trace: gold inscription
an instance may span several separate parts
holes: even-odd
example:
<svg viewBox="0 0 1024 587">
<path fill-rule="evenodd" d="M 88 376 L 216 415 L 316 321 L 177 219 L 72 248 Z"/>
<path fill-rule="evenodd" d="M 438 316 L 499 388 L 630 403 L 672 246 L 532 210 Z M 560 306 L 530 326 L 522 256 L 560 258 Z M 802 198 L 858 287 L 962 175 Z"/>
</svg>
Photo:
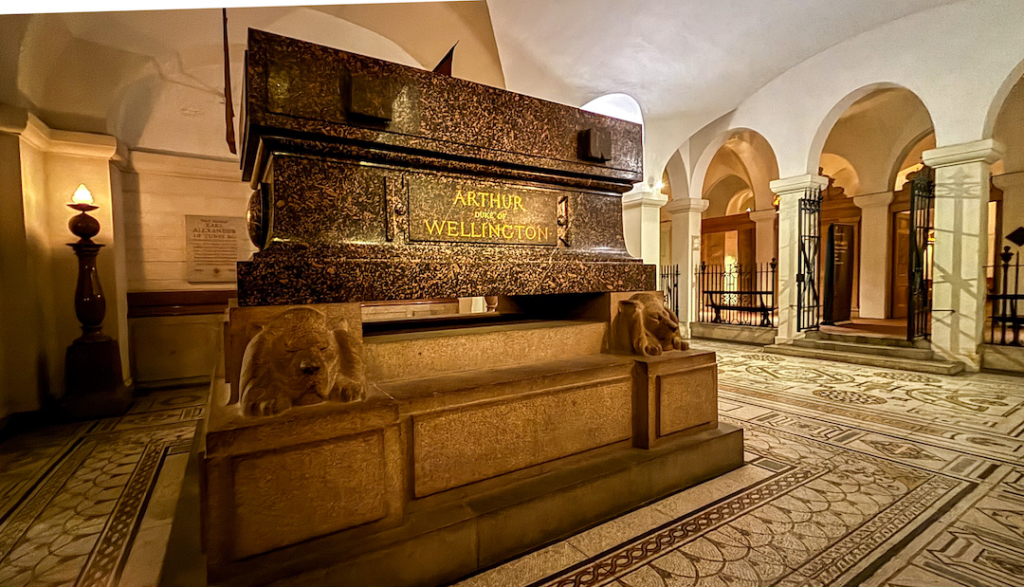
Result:
<svg viewBox="0 0 1024 587">
<path fill-rule="evenodd" d="M 450 191 L 430 187 L 420 191 L 413 181 L 410 199 L 412 210 L 411 239 L 436 241 L 554 245 L 557 241 L 555 218 L 557 193 L 544 190 L 516 193 L 496 187 L 452 185 Z"/>
</svg>

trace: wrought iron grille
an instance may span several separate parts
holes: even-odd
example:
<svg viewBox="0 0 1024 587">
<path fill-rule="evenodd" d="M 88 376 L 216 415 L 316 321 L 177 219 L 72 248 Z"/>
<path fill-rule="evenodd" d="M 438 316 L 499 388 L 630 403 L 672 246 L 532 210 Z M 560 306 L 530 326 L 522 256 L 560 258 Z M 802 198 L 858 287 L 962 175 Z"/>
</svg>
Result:
<svg viewBox="0 0 1024 587">
<path fill-rule="evenodd" d="M 994 274 L 993 293 L 989 293 L 990 342 L 997 345 L 1024 346 L 1021 333 L 1024 328 L 1024 294 L 1021 287 L 1021 254 L 1019 248 L 1016 253 L 1012 253 L 1009 246 L 1005 246 L 999 257 L 1001 262 L 995 268 Z"/>
<path fill-rule="evenodd" d="M 908 290 L 907 339 L 912 341 L 916 339 L 930 337 L 930 329 L 932 301 L 932 283 L 931 242 L 934 234 L 933 215 L 935 192 L 935 185 L 929 169 L 925 169 L 911 182 L 908 281 Z"/>
<path fill-rule="evenodd" d="M 819 278 L 820 234 L 822 194 L 821 187 L 807 189 L 803 198 L 800 199 L 798 212 L 799 240 L 797 283 L 797 321 L 798 331 L 818 330 L 820 321 L 820 311 Z"/>
<path fill-rule="evenodd" d="M 749 266 L 731 265 L 709 265 L 702 263 L 695 271 L 698 299 L 697 322 L 768 327 L 775 327 L 777 317 L 776 293 L 777 277 L 777 262 L 773 258 L 770 263 Z"/>
<path fill-rule="evenodd" d="M 679 265 L 667 265 L 661 267 L 661 284 L 664 295 L 666 307 L 672 310 L 682 323 L 686 319 L 680 315 L 679 300 Z"/>
</svg>

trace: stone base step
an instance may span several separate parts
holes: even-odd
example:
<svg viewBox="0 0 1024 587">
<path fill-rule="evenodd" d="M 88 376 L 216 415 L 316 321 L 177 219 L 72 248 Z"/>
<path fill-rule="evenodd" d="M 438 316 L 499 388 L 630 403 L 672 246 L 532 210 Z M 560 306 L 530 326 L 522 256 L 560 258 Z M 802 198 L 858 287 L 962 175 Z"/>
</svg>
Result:
<svg viewBox="0 0 1024 587">
<path fill-rule="evenodd" d="M 855 335 L 830 333 L 819 331 L 810 331 L 806 333 L 806 339 L 823 340 L 860 344 L 891 347 L 920 348 L 927 349 L 931 348 L 930 341 L 923 339 L 912 341 L 900 338 L 891 338 L 879 336 Z"/>
<path fill-rule="evenodd" d="M 804 348 L 860 354 L 885 356 L 926 361 L 931 361 L 934 357 L 933 350 L 913 347 L 895 346 L 868 344 L 830 340 L 821 340 L 809 338 L 793 340 L 792 345 Z"/>
<path fill-rule="evenodd" d="M 783 355 L 827 360 L 869 366 L 934 374 L 949 375 L 954 375 L 964 371 L 964 365 L 959 362 L 947 362 L 936 360 L 924 360 L 856 353 L 845 351 L 838 351 L 803 347 L 790 344 L 772 345 L 764 347 L 764 352 Z"/>
</svg>

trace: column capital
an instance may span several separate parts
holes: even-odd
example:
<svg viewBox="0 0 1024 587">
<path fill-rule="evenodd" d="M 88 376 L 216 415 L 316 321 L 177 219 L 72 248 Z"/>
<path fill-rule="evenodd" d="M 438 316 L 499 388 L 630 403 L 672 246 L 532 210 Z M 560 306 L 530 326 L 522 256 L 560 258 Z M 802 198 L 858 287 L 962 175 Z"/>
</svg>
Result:
<svg viewBox="0 0 1024 587">
<path fill-rule="evenodd" d="M 749 212 L 749 218 L 756 223 L 770 221 L 774 221 L 778 214 L 777 210 L 773 209 L 766 210 L 757 210 Z"/>
<path fill-rule="evenodd" d="M 655 189 L 645 184 L 635 184 L 634 189 L 622 195 L 622 205 L 624 209 L 629 209 L 637 207 L 659 209 L 664 206 L 669 200 L 659 189 Z"/>
<path fill-rule="evenodd" d="M 777 179 L 771 181 L 769 185 L 772 192 L 781 196 L 793 193 L 804 193 L 807 189 L 816 187 L 823 188 L 828 185 L 828 179 L 819 175 L 812 174 L 803 175 Z"/>
<path fill-rule="evenodd" d="M 894 192 L 880 192 L 882 193 L 860 195 L 853 197 L 854 204 L 863 210 L 881 207 L 887 207 L 894 199 Z"/>
<path fill-rule="evenodd" d="M 709 201 L 701 198 L 687 198 L 672 199 L 665 207 L 666 211 L 673 215 L 691 213 L 701 213 L 707 209 L 710 203 Z"/>
<path fill-rule="evenodd" d="M 937 168 L 967 163 L 982 162 L 990 164 L 1002 158 L 1004 151 L 1003 145 L 993 139 L 983 139 L 983 140 L 944 146 L 922 152 L 922 157 L 924 164 L 930 167 Z"/>
<path fill-rule="evenodd" d="M 1007 173 L 991 177 L 995 186 L 1001 190 L 1005 190 L 1024 186 L 1024 171 Z"/>
</svg>

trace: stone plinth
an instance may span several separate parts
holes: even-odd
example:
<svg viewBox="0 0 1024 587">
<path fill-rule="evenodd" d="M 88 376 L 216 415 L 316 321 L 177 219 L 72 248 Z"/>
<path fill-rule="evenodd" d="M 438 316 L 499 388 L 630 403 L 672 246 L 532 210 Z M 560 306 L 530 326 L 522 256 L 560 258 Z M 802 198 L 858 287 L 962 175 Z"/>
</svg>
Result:
<svg viewBox="0 0 1024 587">
<path fill-rule="evenodd" d="M 233 309 L 225 338 L 229 379 L 213 397 L 228 398 L 228 405 L 211 405 L 202 463 L 205 544 L 211 584 L 262 585 L 308 572 L 330 585 L 440 585 L 569 535 L 742 465 L 742 430 L 717 422 L 717 372 L 714 352 L 666 351 L 652 358 L 608 353 L 608 334 L 621 302 L 632 295 L 626 292 L 550 301 L 572 320 L 553 321 L 529 314 L 507 324 L 461 327 L 451 318 L 444 329 L 396 333 L 362 334 L 355 304 Z M 252 349 L 287 313 L 310 310 L 326 315 L 322 328 L 336 333 L 343 323 L 359 340 L 365 399 L 329 396 L 313 405 L 295 404 L 278 414 L 258 416 L 244 408 L 252 390 Z M 302 329 L 281 333 L 278 348 L 292 354 L 293 339 L 311 336 Z M 281 363 L 287 377 L 289 366 L 309 366 L 306 354 Z M 529 310 L 534 299 L 510 300 L 503 304 Z M 495 336 L 508 338 L 509 350 L 489 338 Z"/>
</svg>

